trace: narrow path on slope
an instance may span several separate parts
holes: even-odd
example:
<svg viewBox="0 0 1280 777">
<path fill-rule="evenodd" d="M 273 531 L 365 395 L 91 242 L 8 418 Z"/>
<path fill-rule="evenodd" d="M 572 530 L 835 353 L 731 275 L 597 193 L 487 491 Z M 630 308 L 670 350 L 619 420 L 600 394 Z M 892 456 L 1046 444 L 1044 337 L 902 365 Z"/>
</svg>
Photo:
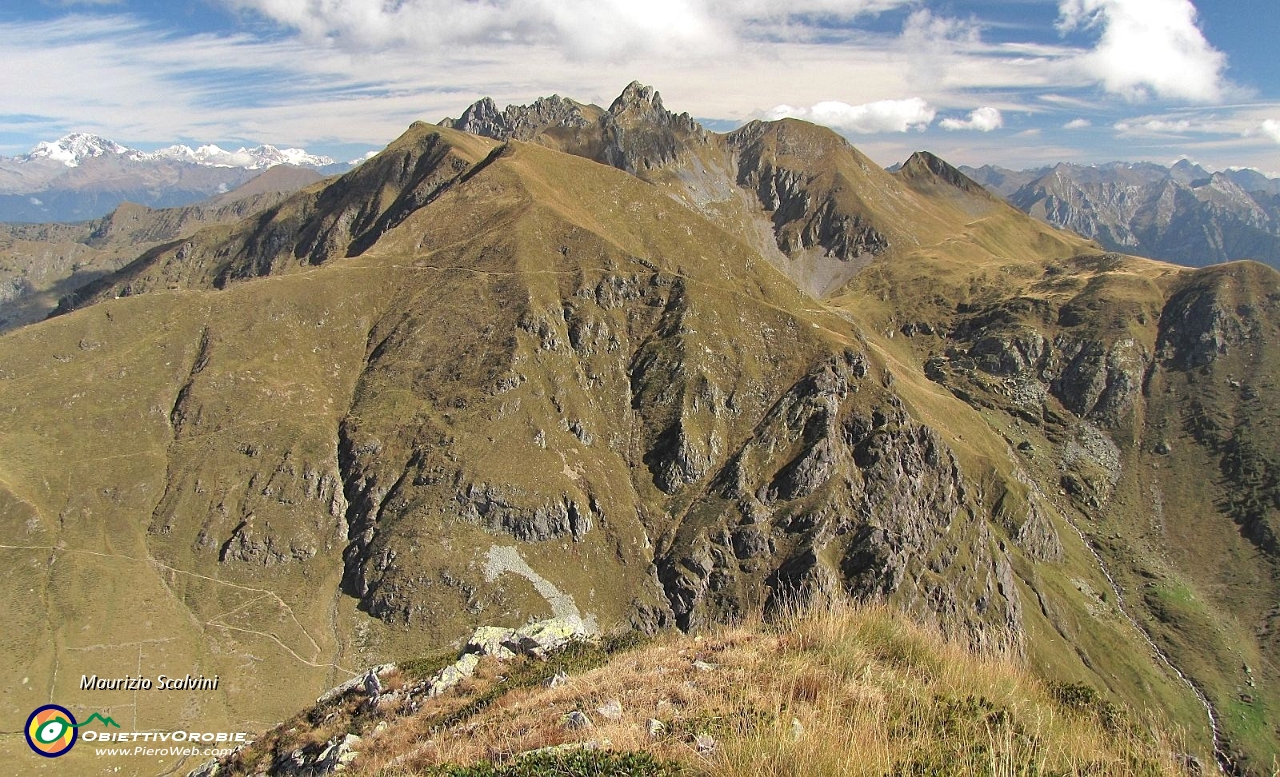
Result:
<svg viewBox="0 0 1280 777">
<path fill-rule="evenodd" d="M 46 550 L 56 553 L 60 552 L 88 555 L 101 558 L 144 563 L 175 574 L 186 575 L 220 585 L 260 595 L 228 612 L 224 612 L 209 620 L 196 620 L 203 625 L 226 630 L 256 635 L 271 640 L 300 663 L 315 668 L 329 668 L 338 670 L 354 676 L 358 673 L 351 669 L 336 664 L 322 663 L 307 659 L 284 643 L 277 635 L 228 625 L 216 621 L 263 599 L 271 599 L 288 613 L 289 617 L 309 642 L 317 659 L 322 651 L 319 645 L 297 617 L 292 608 L 276 593 L 267 589 L 246 586 L 173 567 L 149 557 L 144 559 L 122 554 L 110 554 L 87 550 L 50 546 L 0 545 L 0 550 Z"/>
<path fill-rule="evenodd" d="M 1128 612 L 1123 591 L 1093 542 L 1070 516 L 1069 510 L 1058 504 L 1059 513 L 1080 538 L 1083 545 L 1092 554 L 1113 592 L 1117 609 L 1133 628 L 1144 640 L 1159 660 L 1169 668 L 1194 694 L 1206 712 L 1213 741 L 1214 758 L 1221 773 L 1232 775 L 1239 773 L 1227 750 L 1225 739 L 1219 727 L 1217 711 L 1212 702 L 1196 683 L 1181 670 L 1155 641 L 1149 632 Z"/>
</svg>

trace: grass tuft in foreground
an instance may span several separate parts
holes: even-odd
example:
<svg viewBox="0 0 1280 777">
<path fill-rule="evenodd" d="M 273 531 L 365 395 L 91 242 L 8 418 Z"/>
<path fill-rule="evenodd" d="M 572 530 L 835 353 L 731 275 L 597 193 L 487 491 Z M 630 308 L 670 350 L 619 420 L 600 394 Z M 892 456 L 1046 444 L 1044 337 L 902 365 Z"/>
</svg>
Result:
<svg viewBox="0 0 1280 777">
<path fill-rule="evenodd" d="M 1028 672 L 1013 655 L 979 655 L 886 608 L 840 604 L 789 613 L 771 622 L 725 626 L 696 637 L 671 632 L 649 640 L 625 634 L 574 646 L 544 661 L 518 659 L 504 664 L 488 658 L 456 692 L 391 709 L 363 713 L 353 700 L 308 717 L 321 725 L 309 733 L 297 718 L 287 746 L 323 740 L 342 728 L 363 737 L 349 773 L 382 777 L 521 777 L 544 774 L 571 777 L 757 777 L 831 775 L 866 777 L 1134 775 L 1168 776 L 1185 774 L 1182 744 L 1155 721 L 1137 719 L 1086 684 L 1048 684 Z M 407 682 L 441 662 L 435 657 L 401 665 Z M 571 711 L 592 719 L 586 728 L 565 725 Z"/>
</svg>

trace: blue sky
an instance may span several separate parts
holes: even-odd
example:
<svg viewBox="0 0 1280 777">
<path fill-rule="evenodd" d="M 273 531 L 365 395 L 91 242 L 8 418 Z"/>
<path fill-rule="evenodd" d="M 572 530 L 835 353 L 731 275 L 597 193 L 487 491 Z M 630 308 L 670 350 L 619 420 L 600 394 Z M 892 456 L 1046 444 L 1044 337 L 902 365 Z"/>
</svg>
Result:
<svg viewBox="0 0 1280 777">
<path fill-rule="evenodd" d="M 1213 169 L 1242 165 L 1280 174 L 1280 2 L 1273 0 L 439 0 L 6 0 L 0 13 L 0 154 L 12 155 L 72 131 L 91 131 L 143 150 L 176 142 L 295 146 L 347 160 L 385 145 L 414 120 L 439 120 L 487 94 L 503 104 L 555 93 L 605 105 L 633 78 L 659 88 L 667 104 L 723 129 L 756 117 L 797 116 L 832 126 L 885 166 L 926 148 L 957 164 L 1027 166 L 1063 161 L 1148 160 L 1167 163 L 1186 156 Z"/>
</svg>

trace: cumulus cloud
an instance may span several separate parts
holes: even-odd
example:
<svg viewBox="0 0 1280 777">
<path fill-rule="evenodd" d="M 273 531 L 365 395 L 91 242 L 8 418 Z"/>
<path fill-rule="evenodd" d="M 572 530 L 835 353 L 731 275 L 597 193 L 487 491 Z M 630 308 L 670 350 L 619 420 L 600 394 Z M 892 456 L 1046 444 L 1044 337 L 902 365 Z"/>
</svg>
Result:
<svg viewBox="0 0 1280 777">
<path fill-rule="evenodd" d="M 1260 128 L 1263 133 L 1277 143 L 1280 143 L 1280 121 L 1269 119 L 1262 122 Z"/>
<path fill-rule="evenodd" d="M 1076 118 L 1063 125 L 1064 129 L 1072 130 L 1079 129 L 1083 129 L 1092 126 L 1090 120 L 1083 118 Z"/>
<path fill-rule="evenodd" d="M 820 102 L 808 108 L 779 105 L 766 113 L 768 119 L 778 119 L 787 117 L 802 119 L 827 126 L 842 132 L 866 134 L 923 130 L 935 119 L 936 111 L 922 98 L 910 98 L 901 100 L 885 100 L 857 105 L 834 101 Z"/>
<path fill-rule="evenodd" d="M 551 46 L 573 59 L 617 59 L 638 53 L 667 52 L 718 54 L 733 48 L 738 41 L 753 38 L 752 26 L 796 20 L 796 26 L 804 27 L 808 16 L 848 18 L 910 4 L 914 0 L 649 0 L 643 3 L 629 0 L 347 0 L 222 0 L 225 4 L 262 15 L 313 40 L 323 40 L 356 49 L 401 44 L 424 51 L 441 46 L 455 47 L 530 44 Z"/>
<path fill-rule="evenodd" d="M 1000 110 L 985 106 L 972 111 L 966 119 L 947 118 L 941 121 L 940 125 L 943 129 L 951 131 L 974 130 L 972 131 L 990 132 L 1003 126 L 1003 118 Z"/>
<path fill-rule="evenodd" d="M 1076 64 L 1109 91 L 1135 100 L 1153 97 L 1212 102 L 1219 100 L 1228 88 L 1224 74 L 1228 58 L 1207 41 L 1197 25 L 1197 11 L 1191 0 L 1059 0 L 1059 29 L 1065 32 L 1076 30 L 1100 30 L 1097 46 L 1079 57 Z"/>
</svg>

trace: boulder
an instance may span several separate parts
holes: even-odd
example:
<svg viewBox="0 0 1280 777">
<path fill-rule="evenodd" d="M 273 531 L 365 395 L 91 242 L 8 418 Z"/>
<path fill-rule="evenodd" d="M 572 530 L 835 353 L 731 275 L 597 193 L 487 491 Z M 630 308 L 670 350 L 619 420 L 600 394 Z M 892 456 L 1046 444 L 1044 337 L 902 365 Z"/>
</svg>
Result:
<svg viewBox="0 0 1280 777">
<path fill-rule="evenodd" d="M 221 766 L 218 760 L 211 760 L 202 764 L 196 768 L 187 773 L 187 777 L 215 777 L 221 773 Z"/>
<path fill-rule="evenodd" d="M 475 630 L 463 649 L 463 654 L 477 654 L 483 656 L 492 656 L 501 660 L 507 660 L 517 655 L 503 644 L 515 640 L 515 631 L 501 627 L 481 626 Z"/>
<path fill-rule="evenodd" d="M 615 698 L 608 701 L 596 710 L 604 719 L 615 721 L 622 719 L 623 709 L 620 701 Z"/>
<path fill-rule="evenodd" d="M 357 675 L 342 684 L 327 691 L 318 698 L 316 702 L 318 707 L 336 700 L 340 698 L 348 692 L 362 687 L 368 672 Z M 369 670 L 377 676 L 385 675 L 396 668 L 395 664 L 389 663 L 373 667 Z"/>
<path fill-rule="evenodd" d="M 349 733 L 330 740 L 316 759 L 313 774 L 320 775 L 346 771 L 347 767 L 359 754 L 354 748 L 362 739 L 358 736 Z"/>
<path fill-rule="evenodd" d="M 437 672 L 428 683 L 427 696 L 432 697 L 439 695 L 452 688 L 465 679 L 473 675 L 481 657 L 473 653 L 465 653 L 455 663 Z"/>
<path fill-rule="evenodd" d="M 565 685 L 569 682 L 569 675 L 563 671 L 557 671 L 546 683 L 546 687 L 551 688 L 556 688 Z"/>
<path fill-rule="evenodd" d="M 581 618 L 574 616 L 568 616 L 549 619 L 525 626 L 513 632 L 510 637 L 502 642 L 502 646 L 513 652 L 541 658 L 552 652 L 563 648 L 573 641 L 583 639 L 588 635 L 588 631 Z"/>
</svg>

